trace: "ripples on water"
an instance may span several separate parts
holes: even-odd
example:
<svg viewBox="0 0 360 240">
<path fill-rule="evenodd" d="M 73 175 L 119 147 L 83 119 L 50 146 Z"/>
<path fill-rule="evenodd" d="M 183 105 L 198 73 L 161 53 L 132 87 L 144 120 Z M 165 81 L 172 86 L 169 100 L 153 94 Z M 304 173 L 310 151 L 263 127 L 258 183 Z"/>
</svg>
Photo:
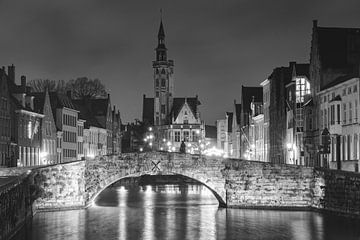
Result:
<svg viewBox="0 0 360 240">
<path fill-rule="evenodd" d="M 151 240 L 164 239 L 202 239 L 206 240 L 219 239 L 264 239 L 327 240 L 360 239 L 360 221 L 334 216 L 310 212 L 294 211 L 276 211 L 229 209 L 218 209 L 218 202 L 209 190 L 199 185 L 161 185 L 153 186 L 148 186 L 125 189 L 124 187 L 110 188 L 104 190 L 97 198 L 95 206 L 85 210 L 40 213 L 35 216 L 31 224 L 27 225 L 14 239 L 25 240 L 47 240 L 56 239 L 73 240 L 82 239 L 86 240 L 115 239 L 147 239 Z"/>
</svg>

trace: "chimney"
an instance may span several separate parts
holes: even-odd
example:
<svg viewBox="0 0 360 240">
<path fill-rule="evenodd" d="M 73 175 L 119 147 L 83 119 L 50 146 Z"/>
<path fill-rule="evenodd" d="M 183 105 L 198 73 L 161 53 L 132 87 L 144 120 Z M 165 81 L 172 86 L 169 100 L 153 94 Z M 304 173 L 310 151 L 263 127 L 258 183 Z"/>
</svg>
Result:
<svg viewBox="0 0 360 240">
<path fill-rule="evenodd" d="M 314 19 L 316 20 L 313 20 L 313 28 L 317 28 L 318 24 L 318 20 Z"/>
<path fill-rule="evenodd" d="M 21 78 L 21 87 L 24 93 L 26 92 L 26 76 L 22 75 Z"/>
<path fill-rule="evenodd" d="M 66 93 L 67 97 L 71 99 L 72 97 L 71 90 L 68 90 Z"/>
<path fill-rule="evenodd" d="M 10 66 L 8 66 L 8 76 L 11 82 L 12 81 L 14 84 L 15 82 L 15 67 L 13 64 Z"/>
</svg>

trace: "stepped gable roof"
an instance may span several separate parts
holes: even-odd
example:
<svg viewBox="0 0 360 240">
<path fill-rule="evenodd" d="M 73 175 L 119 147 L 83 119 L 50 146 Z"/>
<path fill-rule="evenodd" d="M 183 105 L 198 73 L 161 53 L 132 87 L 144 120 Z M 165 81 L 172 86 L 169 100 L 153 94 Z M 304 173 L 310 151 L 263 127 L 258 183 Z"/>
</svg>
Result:
<svg viewBox="0 0 360 240">
<path fill-rule="evenodd" d="M 185 101 L 186 101 L 190 108 L 196 119 L 197 117 L 197 106 L 201 104 L 197 97 L 193 97 L 189 98 L 174 98 L 173 101 L 173 107 L 171 113 L 174 117 L 176 119 L 181 110 L 181 109 L 185 103 Z"/>
<path fill-rule="evenodd" d="M 205 138 L 211 138 L 216 139 L 217 137 L 217 130 L 216 126 L 209 125 L 205 125 Z"/>
<path fill-rule="evenodd" d="M 227 126 L 228 124 L 228 132 L 232 132 L 232 126 L 233 116 L 233 112 L 226 112 L 227 117 L 228 116 L 227 120 L 228 118 Z"/>
<path fill-rule="evenodd" d="M 327 68 L 345 68 L 352 64 L 348 61 L 352 54 L 359 56 L 360 49 L 360 45 L 355 42 L 360 40 L 360 28 L 347 28 L 325 27 L 317 27 L 319 54 L 322 67 Z"/>
<path fill-rule="evenodd" d="M 49 92 L 50 99 L 52 107 L 52 108 L 56 109 L 57 108 L 63 108 L 63 107 L 76 110 L 75 106 L 73 104 L 71 99 L 66 95 L 61 93 L 55 92 Z"/>
<path fill-rule="evenodd" d="M 147 124 L 154 125 L 154 98 L 146 98 L 144 94 L 143 101 L 143 111 L 142 115 L 143 119 L 143 122 Z"/>
<path fill-rule="evenodd" d="M 85 120 L 84 127 L 88 129 L 91 126 L 95 127 L 102 128 L 102 127 L 99 123 L 94 116 L 94 115 L 89 108 L 89 106 L 87 105 L 91 104 L 86 100 L 77 99 L 72 101 L 77 111 L 78 110 L 79 112 L 79 118 Z"/>
<path fill-rule="evenodd" d="M 236 104 L 235 102 L 235 115 L 236 123 L 239 124 L 240 124 L 241 108 L 241 104 Z"/>
<path fill-rule="evenodd" d="M 263 92 L 262 87 L 250 87 L 242 86 L 241 95 L 242 95 L 241 100 L 242 107 L 244 112 L 249 112 L 251 111 L 250 107 L 250 103 L 253 101 L 253 97 L 255 102 L 263 102 Z"/>
<path fill-rule="evenodd" d="M 346 75 L 340 76 L 338 77 L 328 84 L 321 88 L 321 90 L 324 90 L 337 85 L 353 78 L 357 78 L 359 77 L 353 74 L 348 74 L 350 75 Z"/>
</svg>

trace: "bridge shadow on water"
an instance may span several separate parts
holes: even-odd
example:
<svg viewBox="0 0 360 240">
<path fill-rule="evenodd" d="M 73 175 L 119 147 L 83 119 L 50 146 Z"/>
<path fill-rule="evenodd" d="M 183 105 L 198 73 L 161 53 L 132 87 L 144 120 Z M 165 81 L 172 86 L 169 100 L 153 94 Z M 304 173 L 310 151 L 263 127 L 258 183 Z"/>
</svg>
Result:
<svg viewBox="0 0 360 240">
<path fill-rule="evenodd" d="M 219 203 L 214 194 L 203 184 L 193 179 L 179 175 L 145 175 L 138 177 L 132 177 L 124 178 L 112 184 L 100 193 L 94 201 L 96 206 L 105 206 L 114 207 L 118 206 L 123 207 L 160 207 L 187 207 L 203 205 L 218 205 Z M 151 203 L 146 200 L 150 198 L 152 199 Z"/>
</svg>

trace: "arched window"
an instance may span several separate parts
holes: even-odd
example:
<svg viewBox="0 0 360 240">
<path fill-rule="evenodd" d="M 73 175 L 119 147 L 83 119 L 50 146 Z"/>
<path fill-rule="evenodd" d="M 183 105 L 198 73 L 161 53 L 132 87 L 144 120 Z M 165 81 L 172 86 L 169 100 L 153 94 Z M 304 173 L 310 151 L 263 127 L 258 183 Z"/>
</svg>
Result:
<svg viewBox="0 0 360 240">
<path fill-rule="evenodd" d="M 161 74 L 166 74 L 165 69 L 162 69 Z"/>
<path fill-rule="evenodd" d="M 165 79 L 161 79 L 161 87 L 165 87 L 166 86 Z"/>
</svg>

